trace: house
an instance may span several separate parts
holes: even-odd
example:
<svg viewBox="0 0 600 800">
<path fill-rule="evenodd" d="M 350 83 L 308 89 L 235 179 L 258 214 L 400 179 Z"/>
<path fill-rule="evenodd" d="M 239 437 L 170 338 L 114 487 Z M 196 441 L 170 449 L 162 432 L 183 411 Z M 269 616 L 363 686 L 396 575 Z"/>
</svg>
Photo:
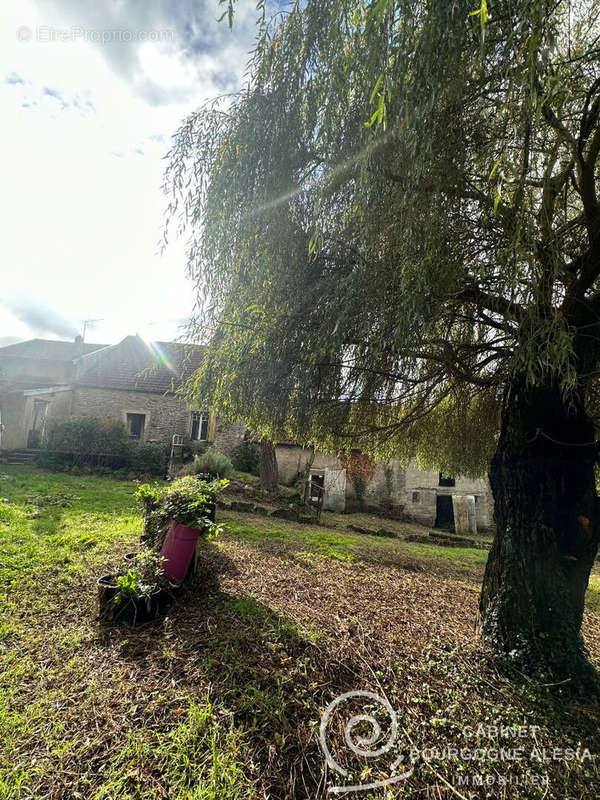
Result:
<svg viewBox="0 0 600 800">
<path fill-rule="evenodd" d="M 301 446 L 294 442 L 279 442 L 275 448 L 281 483 L 291 483 L 300 475 L 310 478 L 313 499 L 323 492 L 325 509 L 340 512 L 355 511 L 362 507 L 372 511 L 385 510 L 393 514 L 398 513 L 428 527 L 454 528 L 454 497 L 465 496 L 473 497 L 477 530 L 491 530 L 493 526 L 493 497 L 487 476 L 472 478 L 462 476 L 446 477 L 441 472 L 421 470 L 413 461 L 407 467 L 394 458 L 387 462 L 372 462 L 356 450 L 348 456 L 329 454 Z"/>
<path fill-rule="evenodd" d="M 138 336 L 128 336 L 117 344 L 108 346 L 84 343 L 79 336 L 72 343 L 37 339 L 0 348 L 0 417 L 3 427 L 1 447 L 6 450 L 40 447 L 48 420 L 55 418 L 93 416 L 123 422 L 131 439 L 171 443 L 174 433 L 188 441 L 205 442 L 224 452 L 229 452 L 244 438 L 244 425 L 220 422 L 207 410 L 193 409 L 175 392 L 181 383 L 198 368 L 202 354 L 202 347 L 170 342 L 146 342 Z"/>
<path fill-rule="evenodd" d="M 175 389 L 200 366 L 202 355 L 201 346 L 169 342 L 146 342 L 138 336 L 128 336 L 116 345 L 88 344 L 78 337 L 72 342 L 36 339 L 0 348 L 0 420 L 4 428 L 0 445 L 5 451 L 40 447 L 48 421 L 54 418 L 93 416 L 123 422 L 131 439 L 171 443 L 174 434 L 182 436 L 184 441 L 204 443 L 228 454 L 246 437 L 244 424 L 218 420 L 207 410 L 191 408 Z M 276 447 L 280 482 L 291 484 L 300 477 L 310 479 L 310 491 L 316 496 L 323 494 L 325 508 L 342 512 L 366 508 L 398 512 L 428 526 L 450 527 L 454 524 L 453 497 L 464 495 L 473 496 L 478 529 L 488 529 L 493 526 L 493 501 L 487 477 L 472 479 L 463 477 L 449 478 L 436 471 L 422 471 L 414 463 L 407 467 L 394 460 L 384 463 L 372 463 L 357 451 L 348 455 L 328 454 L 290 442 L 279 442 Z"/>
</svg>

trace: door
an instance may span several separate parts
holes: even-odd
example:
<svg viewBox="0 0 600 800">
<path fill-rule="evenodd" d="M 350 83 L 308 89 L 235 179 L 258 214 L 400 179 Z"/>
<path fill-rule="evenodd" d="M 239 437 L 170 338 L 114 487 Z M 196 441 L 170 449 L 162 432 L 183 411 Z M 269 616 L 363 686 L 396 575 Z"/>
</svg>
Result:
<svg viewBox="0 0 600 800">
<path fill-rule="evenodd" d="M 454 516 L 452 496 L 450 495 L 437 495 L 436 506 L 436 513 L 435 528 L 439 528 L 451 531 L 455 530 Z"/>
<path fill-rule="evenodd" d="M 40 447 L 45 427 L 46 417 L 49 403 L 47 401 L 35 399 L 34 404 L 31 428 L 28 433 L 27 446 L 29 448 L 35 449 Z"/>
<path fill-rule="evenodd" d="M 345 510 L 346 474 L 345 469 L 324 469 L 324 490 L 323 509 L 336 512 L 341 513 Z"/>
</svg>

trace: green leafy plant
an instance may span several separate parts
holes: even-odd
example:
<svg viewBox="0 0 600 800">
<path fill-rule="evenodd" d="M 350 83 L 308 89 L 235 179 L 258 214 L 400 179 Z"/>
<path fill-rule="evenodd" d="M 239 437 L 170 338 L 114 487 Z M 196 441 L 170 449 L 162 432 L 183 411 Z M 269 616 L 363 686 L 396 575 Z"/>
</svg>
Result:
<svg viewBox="0 0 600 800">
<path fill-rule="evenodd" d="M 182 448 L 182 463 L 185 465 L 192 464 L 196 455 L 201 455 L 206 451 L 207 447 L 205 442 L 187 441 Z"/>
<path fill-rule="evenodd" d="M 46 436 L 45 446 L 47 450 L 74 453 L 99 454 L 127 454 L 129 444 L 125 427 L 122 422 L 103 419 L 91 416 L 84 417 L 74 417 L 64 420 L 49 420 Z"/>
<path fill-rule="evenodd" d="M 194 459 L 194 469 L 196 473 L 207 474 L 224 478 L 228 478 L 231 474 L 233 470 L 233 465 L 231 459 L 225 454 L 214 449 L 210 449 L 201 455 L 197 455 Z"/>
<path fill-rule="evenodd" d="M 118 591 L 113 600 L 114 604 L 119 606 L 131 599 L 140 596 L 149 596 L 154 587 L 143 583 L 139 571 L 135 568 L 131 568 L 123 575 L 116 577 L 116 583 L 118 587 Z"/>
<path fill-rule="evenodd" d="M 394 470 L 392 464 L 387 463 L 384 468 L 385 479 L 386 489 L 388 496 L 391 496 L 393 489 L 393 484 Z"/>
<path fill-rule="evenodd" d="M 108 606 L 106 617 L 110 619 L 115 619 L 121 615 L 124 607 L 129 603 L 136 605 L 140 601 L 145 602 L 149 611 L 152 595 L 162 589 L 168 589 L 168 583 L 165 577 L 163 566 L 164 559 L 158 552 L 147 546 L 143 546 L 136 555 L 131 566 L 125 574 L 119 575 L 116 579 L 117 591 Z"/>
<path fill-rule="evenodd" d="M 142 473 L 147 473 L 164 476 L 166 472 L 169 454 L 169 450 L 167 446 L 161 442 L 148 442 L 146 443 L 134 443 L 131 449 L 131 466 L 134 471 Z"/>
<path fill-rule="evenodd" d="M 234 449 L 231 454 L 231 462 L 235 470 L 255 475 L 259 475 L 259 460 L 260 454 L 257 446 L 251 442 L 243 442 Z"/>
<path fill-rule="evenodd" d="M 228 483 L 226 479 L 209 481 L 204 480 L 197 476 L 189 476 L 178 479 L 168 486 L 143 484 L 138 488 L 135 498 L 142 506 L 145 521 L 144 526 L 144 540 L 149 547 L 157 548 L 160 543 L 160 537 L 172 521 L 201 530 L 210 539 L 218 534 L 219 529 L 211 519 L 218 494 Z"/>
<path fill-rule="evenodd" d="M 163 568 L 164 559 L 157 551 L 142 545 L 133 562 L 133 567 L 139 576 L 141 583 L 145 585 L 161 585 L 165 583 L 164 569 Z"/>
</svg>

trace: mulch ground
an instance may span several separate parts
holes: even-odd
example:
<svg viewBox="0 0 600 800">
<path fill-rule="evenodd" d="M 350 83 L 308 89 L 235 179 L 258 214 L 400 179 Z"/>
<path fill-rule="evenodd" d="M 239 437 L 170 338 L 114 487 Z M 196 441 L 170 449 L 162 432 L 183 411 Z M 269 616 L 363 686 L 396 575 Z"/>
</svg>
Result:
<svg viewBox="0 0 600 800">
<path fill-rule="evenodd" d="M 282 544 L 258 546 L 225 540 L 219 545 L 207 546 L 197 580 L 163 621 L 133 629 L 98 627 L 94 621 L 94 575 L 77 592 L 49 591 L 47 609 L 30 614 L 24 607 L 21 620 L 29 635 L 8 643 L 18 651 L 23 665 L 22 684 L 15 701 L 16 711 L 45 698 L 37 728 L 30 732 L 19 756 L 41 769 L 36 797 L 52 800 L 91 796 L 120 758 L 131 759 L 131 778 L 153 797 L 170 797 L 161 762 L 152 756 L 152 738 L 173 729 L 193 699 L 209 697 L 228 711 L 223 726 L 231 719 L 247 732 L 248 774 L 256 783 L 256 797 L 278 800 L 324 799 L 329 778 L 317 737 L 320 712 L 340 693 L 365 688 L 383 695 L 402 712 L 402 731 L 408 741 L 424 744 L 457 734 L 460 725 L 501 714 L 528 714 L 522 696 L 498 679 L 475 635 L 478 592 L 463 584 L 441 580 L 426 573 L 359 562 L 347 563 L 289 550 Z M 416 777 L 403 786 L 404 797 L 454 797 L 441 773 L 430 767 L 426 776 Z M 577 705 L 567 721 L 582 737 L 597 729 L 598 710 Z M 597 615 L 587 615 L 586 638 L 594 656 L 600 654 L 600 625 Z M 129 755 L 123 745 L 132 730 L 150 747 Z M 64 747 L 59 759 L 48 743 L 50 727 L 58 724 Z M 535 797 L 516 792 L 488 794 L 483 790 L 468 797 Z M 560 789 L 548 798 L 572 796 Z M 333 732 L 338 744 L 343 739 L 342 729 Z"/>
</svg>

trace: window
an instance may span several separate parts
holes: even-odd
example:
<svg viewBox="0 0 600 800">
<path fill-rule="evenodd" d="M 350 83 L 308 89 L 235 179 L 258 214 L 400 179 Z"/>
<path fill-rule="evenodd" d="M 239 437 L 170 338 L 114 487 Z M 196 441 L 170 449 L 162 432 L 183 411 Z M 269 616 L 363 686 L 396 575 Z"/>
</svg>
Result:
<svg viewBox="0 0 600 800">
<path fill-rule="evenodd" d="M 455 479 L 452 477 L 447 477 L 441 472 L 439 472 L 439 481 L 438 485 L 445 487 L 455 487 Z"/>
<path fill-rule="evenodd" d="M 420 501 L 420 493 L 417 491 L 413 491 L 412 494 L 412 502 L 415 503 L 419 503 Z"/>
<path fill-rule="evenodd" d="M 202 412 L 192 412 L 191 436 L 190 438 L 195 441 L 207 441 L 209 420 L 209 412 L 206 411 Z"/>
<path fill-rule="evenodd" d="M 127 432 L 130 439 L 139 440 L 143 438 L 146 415 L 139 413 L 126 413 L 126 422 Z"/>
</svg>

